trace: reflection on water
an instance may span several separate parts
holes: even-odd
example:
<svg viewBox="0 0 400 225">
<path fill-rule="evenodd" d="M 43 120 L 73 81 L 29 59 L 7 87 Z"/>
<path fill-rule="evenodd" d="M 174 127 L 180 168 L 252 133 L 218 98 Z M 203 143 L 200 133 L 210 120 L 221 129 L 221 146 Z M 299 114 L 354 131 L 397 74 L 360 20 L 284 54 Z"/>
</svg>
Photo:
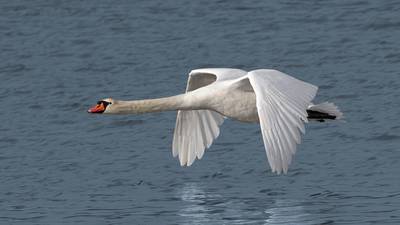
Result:
<svg viewBox="0 0 400 225">
<path fill-rule="evenodd" d="M 202 224 L 210 222 L 210 216 L 215 216 L 215 214 L 209 214 L 210 209 L 208 209 L 206 204 L 207 198 L 211 198 L 211 196 L 206 196 L 205 192 L 195 183 L 187 183 L 180 191 L 179 196 L 185 204 L 183 209 L 177 214 L 182 217 L 185 223 L 198 224 Z"/>
<path fill-rule="evenodd" d="M 277 199 L 273 207 L 265 209 L 265 213 L 268 215 L 268 219 L 265 220 L 265 224 L 296 224 L 300 225 L 307 224 L 311 224 L 310 218 L 311 216 L 307 213 L 305 211 L 302 203 L 294 200 L 281 200 Z"/>
<path fill-rule="evenodd" d="M 316 223 L 312 215 L 307 212 L 304 207 L 306 203 L 294 200 L 280 199 L 256 199 L 252 201 L 224 197 L 223 195 L 213 195 L 208 193 L 202 189 L 201 185 L 194 183 L 186 183 L 177 193 L 179 198 L 182 200 L 183 206 L 178 214 L 181 218 L 183 224 L 210 224 L 218 222 L 220 224 L 259 224 L 260 221 L 264 221 L 264 224 L 294 224 L 303 225 Z M 260 202 L 265 207 L 260 207 Z"/>
</svg>

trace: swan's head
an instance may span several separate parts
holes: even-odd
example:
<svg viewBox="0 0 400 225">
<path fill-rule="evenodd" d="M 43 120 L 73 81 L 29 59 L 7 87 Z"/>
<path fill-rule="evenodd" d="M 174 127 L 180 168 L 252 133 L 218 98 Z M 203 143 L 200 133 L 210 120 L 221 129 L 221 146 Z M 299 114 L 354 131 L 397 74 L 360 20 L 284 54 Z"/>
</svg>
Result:
<svg viewBox="0 0 400 225">
<path fill-rule="evenodd" d="M 106 113 L 111 110 L 110 109 L 112 106 L 114 102 L 114 100 L 110 98 L 108 98 L 98 101 L 96 105 L 92 107 L 88 110 L 88 113 Z"/>
</svg>

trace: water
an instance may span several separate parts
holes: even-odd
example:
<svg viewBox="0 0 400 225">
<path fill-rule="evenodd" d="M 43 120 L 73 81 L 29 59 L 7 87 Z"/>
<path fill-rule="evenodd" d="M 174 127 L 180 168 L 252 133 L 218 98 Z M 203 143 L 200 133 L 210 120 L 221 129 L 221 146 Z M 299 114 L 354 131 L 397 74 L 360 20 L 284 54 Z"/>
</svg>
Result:
<svg viewBox="0 0 400 225">
<path fill-rule="evenodd" d="M 400 53 L 400 5 L 398 1 L 245 1 L 101 1 L 0 1 L 0 105 L 0 224 L 282 224 L 400 224 L 400 127 L 398 117 L 400 113 Z M 316 101 L 330 100 L 341 106 L 347 122 L 310 124 L 287 175 L 281 176 L 270 173 L 258 125 L 226 121 L 222 127 L 221 135 L 201 160 L 189 168 L 181 168 L 170 152 L 175 116 L 174 112 L 134 116 L 99 116 L 86 114 L 86 109 L 101 98 L 136 99 L 166 96 L 180 93 L 185 89 L 188 70 L 203 67 L 234 67 L 248 70 L 258 68 L 276 68 L 321 87 Z"/>
</svg>

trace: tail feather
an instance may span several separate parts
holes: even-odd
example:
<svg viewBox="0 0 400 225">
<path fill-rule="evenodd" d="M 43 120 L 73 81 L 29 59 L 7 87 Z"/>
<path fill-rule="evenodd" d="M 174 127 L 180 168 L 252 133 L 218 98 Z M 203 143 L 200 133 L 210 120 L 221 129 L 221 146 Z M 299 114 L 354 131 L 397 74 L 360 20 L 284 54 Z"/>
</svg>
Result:
<svg viewBox="0 0 400 225">
<path fill-rule="evenodd" d="M 338 108 L 335 104 L 328 102 L 323 102 L 323 103 L 315 105 L 310 105 L 307 110 L 309 119 L 315 119 L 320 121 L 324 121 L 324 119 L 329 119 L 338 120 L 342 118 L 343 118 L 343 114 Z"/>
</svg>

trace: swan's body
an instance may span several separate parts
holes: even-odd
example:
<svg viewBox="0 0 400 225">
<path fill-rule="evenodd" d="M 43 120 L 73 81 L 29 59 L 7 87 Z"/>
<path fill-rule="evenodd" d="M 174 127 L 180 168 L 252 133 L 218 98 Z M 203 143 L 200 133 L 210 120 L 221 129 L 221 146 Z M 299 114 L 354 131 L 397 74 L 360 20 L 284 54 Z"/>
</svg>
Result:
<svg viewBox="0 0 400 225">
<path fill-rule="evenodd" d="M 296 144 L 300 144 L 300 132 L 304 133 L 304 122 L 308 122 L 308 118 L 321 120 L 328 119 L 338 119 L 343 114 L 331 103 L 325 103 L 318 105 L 314 105 L 310 102 L 316 94 L 318 87 L 296 79 L 279 71 L 262 69 L 248 72 L 237 69 L 213 68 L 215 69 L 202 69 L 194 70 L 190 73 L 185 94 L 157 99 L 126 101 L 120 101 L 106 98 L 88 112 L 115 114 L 131 114 L 177 110 L 178 112 L 173 142 L 173 156 L 179 156 L 181 166 L 186 165 L 190 166 L 196 158 L 202 158 L 205 151 L 219 134 L 219 128 L 225 117 L 244 122 L 259 122 L 269 162 L 273 171 L 286 173 L 296 148 Z"/>
</svg>

